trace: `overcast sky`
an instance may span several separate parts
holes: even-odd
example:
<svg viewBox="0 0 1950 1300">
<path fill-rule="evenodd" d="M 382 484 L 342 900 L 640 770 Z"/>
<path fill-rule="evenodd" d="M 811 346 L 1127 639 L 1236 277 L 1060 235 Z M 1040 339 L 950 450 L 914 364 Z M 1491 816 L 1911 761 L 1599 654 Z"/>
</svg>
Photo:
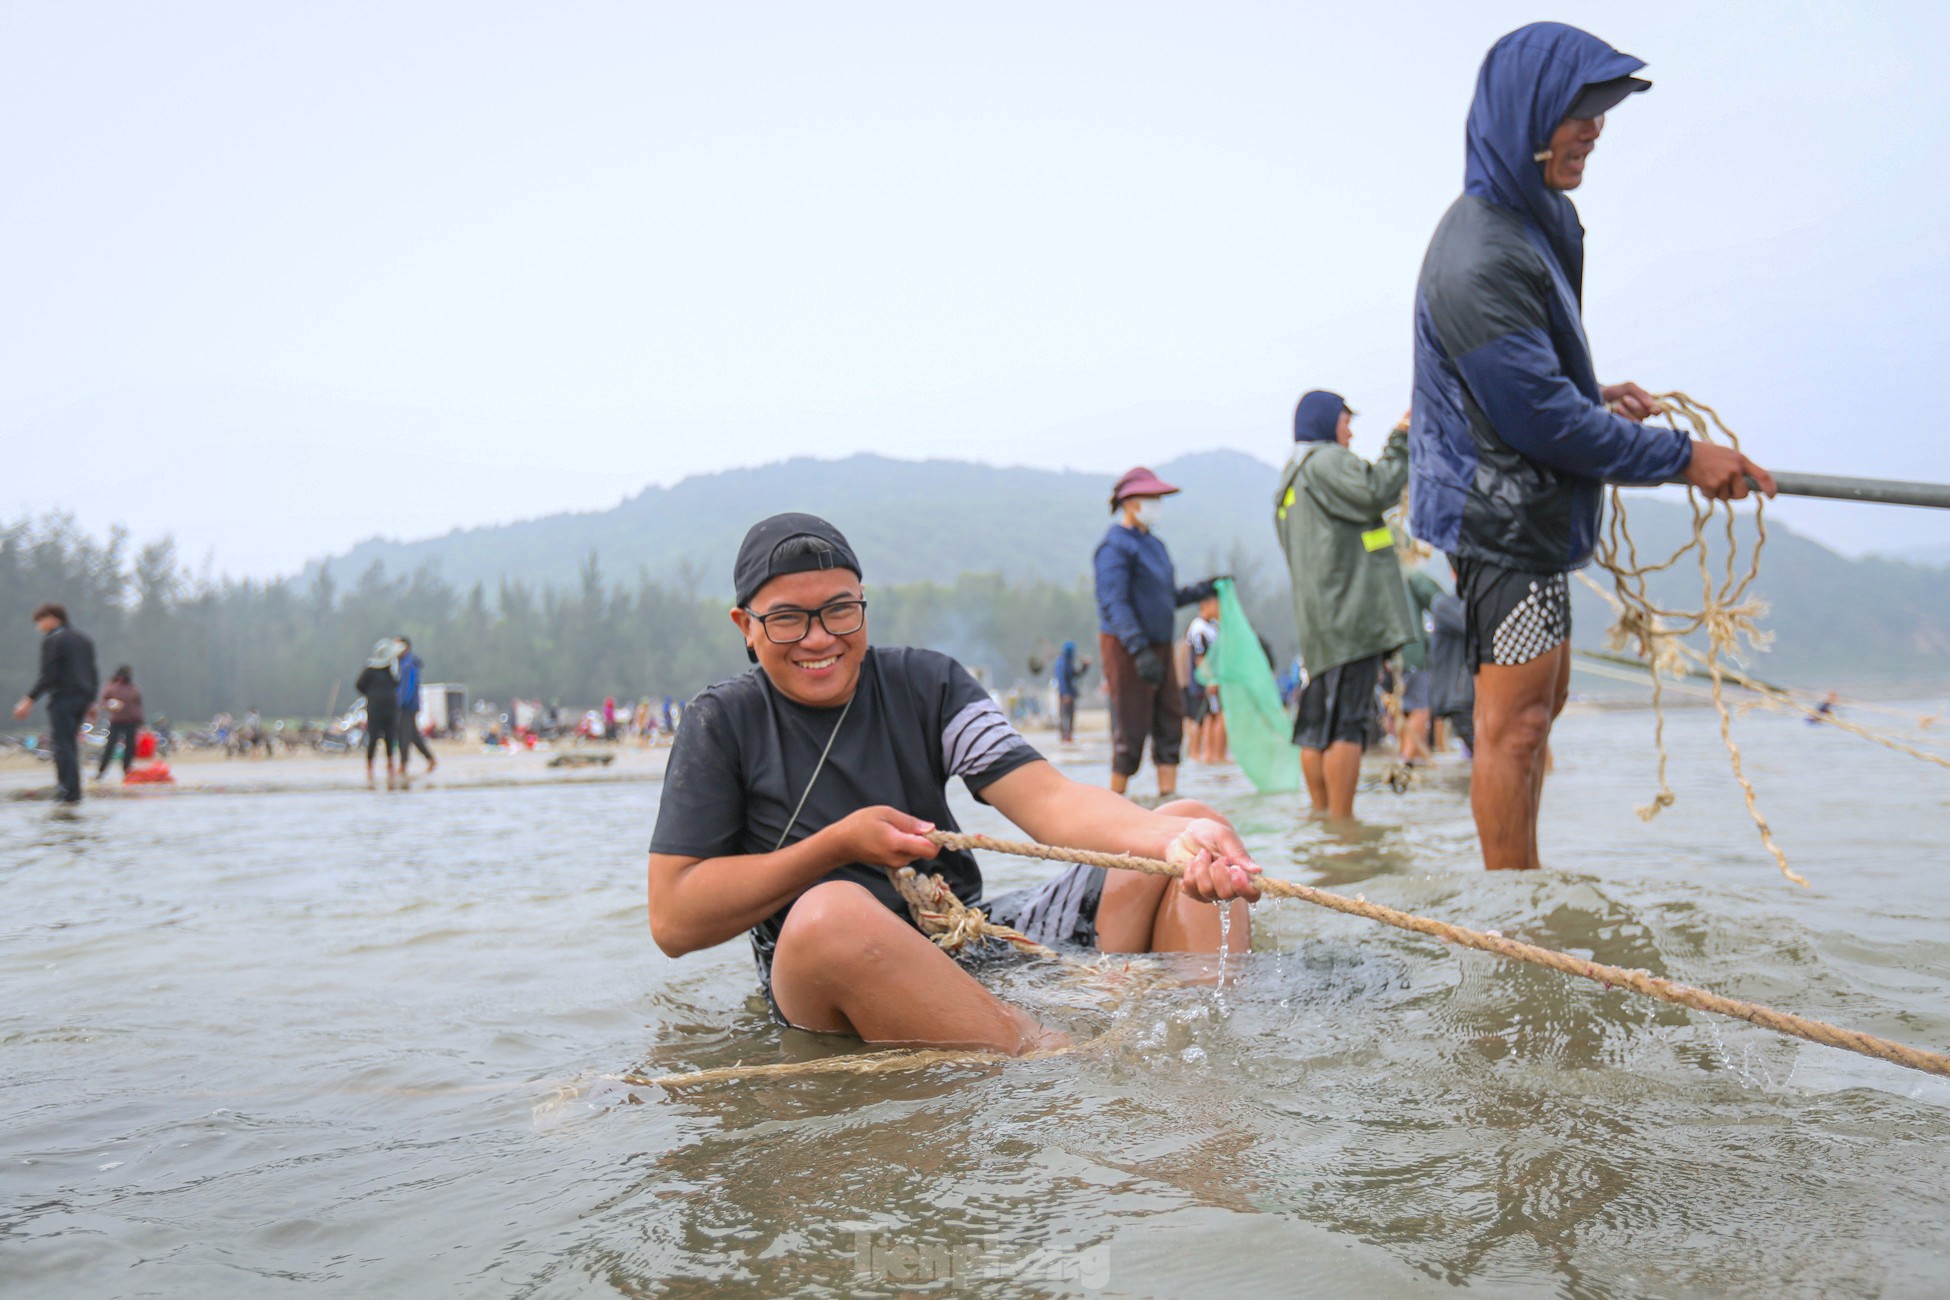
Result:
<svg viewBox="0 0 1950 1300">
<path fill-rule="evenodd" d="M 1762 462 L 1787 468 L 1950 480 L 1950 447 L 1938 411 L 1950 302 L 1946 241 L 1944 7 L 1847 4 L 1270 4 L 173 3 L 4 4 L 0 24 L 1 517 L 68 508 L 90 527 L 176 534 L 189 557 L 231 574 L 272 575 L 376 533 L 401 537 L 614 502 L 647 484 L 795 455 L 874 452 L 1106 470 L 1222 445 L 1281 460 L 1298 392 L 1336 386 L 1367 413 L 1356 448 L 1372 453 L 1409 394 L 1412 285 L 1429 233 L 1461 185 L 1463 120 L 1480 55 L 1504 31 L 1542 15 L 1579 23 L 1646 61 L 1656 88 L 1614 112 L 1577 200 L 1589 231 L 1586 318 L 1602 374 L 1715 402 Z M 1950 545 L 1950 513 L 1791 503 L 1781 516 L 1849 552 Z"/>
</svg>

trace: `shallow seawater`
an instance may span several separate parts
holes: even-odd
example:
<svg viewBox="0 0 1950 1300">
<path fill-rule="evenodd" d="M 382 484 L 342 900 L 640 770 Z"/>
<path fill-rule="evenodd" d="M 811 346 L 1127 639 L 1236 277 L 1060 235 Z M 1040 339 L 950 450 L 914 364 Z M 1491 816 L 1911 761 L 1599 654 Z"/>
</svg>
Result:
<svg viewBox="0 0 1950 1300">
<path fill-rule="evenodd" d="M 742 941 L 674 962 L 655 952 L 645 925 L 643 856 L 659 787 L 645 785 L 207 797 L 92 803 L 72 822 L 32 805 L 0 805 L 0 1287 L 7 1295 L 586 1294 L 705 1290 L 886 1295 L 913 1288 L 1179 1296 L 1250 1291 L 1372 1294 L 1926 1296 L 1950 1289 L 1950 1081 L 1661 1005 L 1290 902 L 1261 905 L 1228 989 L 1139 982 L 1106 991 L 1038 966 L 999 973 L 1001 988 L 1099 1046 L 1008 1066 L 957 1062 L 899 1075 L 816 1074 L 664 1092 L 616 1076 L 796 1059 L 850 1049 L 767 1023 Z M 1491 877 L 1479 872 L 1460 773 L 1362 797 L 1366 834 L 1338 840 L 1226 769 L 1187 768 L 1185 787 L 1233 816 L 1268 872 L 1652 972 L 1922 1046 L 1950 1048 L 1950 775 L 1835 733 L 1764 715 L 1741 721 L 1750 774 L 1808 889 L 1785 884 L 1755 838 L 1705 713 L 1672 720 L 1679 805 L 1647 826 L 1632 811 L 1652 791 L 1648 714 L 1611 712 L 1566 720 L 1546 804 L 1546 874 Z M 992 889 L 1033 882 L 1046 864 L 990 858 Z M 968 828 L 1006 831 L 991 811 L 960 799 Z M 1094 779 L 1104 756 L 1084 748 L 1064 761 Z"/>
</svg>

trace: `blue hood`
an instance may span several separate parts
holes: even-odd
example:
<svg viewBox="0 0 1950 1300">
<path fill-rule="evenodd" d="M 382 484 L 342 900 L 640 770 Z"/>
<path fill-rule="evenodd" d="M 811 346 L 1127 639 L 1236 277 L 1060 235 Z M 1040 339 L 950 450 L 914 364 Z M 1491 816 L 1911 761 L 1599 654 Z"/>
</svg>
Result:
<svg viewBox="0 0 1950 1300">
<path fill-rule="evenodd" d="M 1339 418 L 1346 405 L 1345 401 L 1340 395 L 1323 390 L 1313 390 L 1304 395 L 1297 406 L 1294 418 L 1294 438 L 1295 442 L 1336 441 Z"/>
<path fill-rule="evenodd" d="M 1565 24 L 1542 21 L 1521 27 L 1500 39 L 1484 58 L 1467 121 L 1465 193 L 1521 214 L 1542 232 L 1572 287 L 1581 297 L 1584 231 L 1569 197 L 1544 185 L 1542 166 L 1534 160 L 1587 85 L 1629 75 L 1644 67 L 1644 61 L 1618 51 L 1591 34 Z"/>
</svg>

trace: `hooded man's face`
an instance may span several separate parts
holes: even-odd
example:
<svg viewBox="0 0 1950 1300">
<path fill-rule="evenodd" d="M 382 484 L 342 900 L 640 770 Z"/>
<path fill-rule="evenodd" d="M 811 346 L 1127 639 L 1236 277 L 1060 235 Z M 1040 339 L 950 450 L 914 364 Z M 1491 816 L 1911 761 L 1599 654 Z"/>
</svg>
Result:
<svg viewBox="0 0 1950 1300">
<path fill-rule="evenodd" d="M 1344 408 L 1339 414 L 1336 429 L 1336 440 L 1343 448 L 1351 444 L 1353 433 L 1351 425 L 1351 413 Z"/>
<path fill-rule="evenodd" d="M 1574 190 L 1583 182 L 1586 159 L 1593 149 L 1603 129 L 1605 118 L 1601 115 L 1590 119 L 1567 118 L 1554 130 L 1549 143 L 1549 156 L 1544 163 L 1544 181 L 1549 188 L 1560 191 Z"/>
</svg>

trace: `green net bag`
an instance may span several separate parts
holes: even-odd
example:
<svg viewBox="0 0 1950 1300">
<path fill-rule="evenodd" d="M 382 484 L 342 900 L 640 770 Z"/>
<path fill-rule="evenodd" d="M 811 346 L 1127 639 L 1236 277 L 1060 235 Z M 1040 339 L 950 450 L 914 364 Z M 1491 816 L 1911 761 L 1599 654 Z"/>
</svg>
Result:
<svg viewBox="0 0 1950 1300">
<path fill-rule="evenodd" d="M 1291 742 L 1292 724 L 1282 704 L 1273 670 L 1257 635 L 1238 600 L 1231 580 L 1222 578 L 1216 586 L 1220 609 L 1218 639 L 1208 660 L 1219 687 L 1230 749 L 1239 765 L 1260 792 L 1296 792 L 1300 785 L 1299 749 Z"/>
</svg>

